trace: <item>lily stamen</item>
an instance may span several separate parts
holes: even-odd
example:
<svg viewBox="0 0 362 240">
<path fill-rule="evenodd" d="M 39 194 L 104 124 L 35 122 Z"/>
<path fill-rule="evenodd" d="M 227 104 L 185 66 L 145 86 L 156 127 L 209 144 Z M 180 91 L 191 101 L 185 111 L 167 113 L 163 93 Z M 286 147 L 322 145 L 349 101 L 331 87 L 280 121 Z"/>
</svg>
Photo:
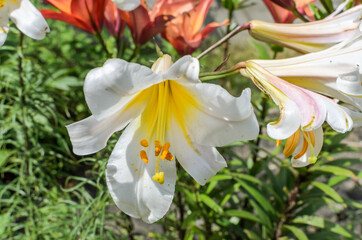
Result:
<svg viewBox="0 0 362 240">
<path fill-rule="evenodd" d="M 141 150 L 140 152 L 140 156 L 143 162 L 144 161 L 146 163 L 150 162 L 149 161 L 148 156 L 147 158 L 147 154 L 145 150 Z"/>
</svg>

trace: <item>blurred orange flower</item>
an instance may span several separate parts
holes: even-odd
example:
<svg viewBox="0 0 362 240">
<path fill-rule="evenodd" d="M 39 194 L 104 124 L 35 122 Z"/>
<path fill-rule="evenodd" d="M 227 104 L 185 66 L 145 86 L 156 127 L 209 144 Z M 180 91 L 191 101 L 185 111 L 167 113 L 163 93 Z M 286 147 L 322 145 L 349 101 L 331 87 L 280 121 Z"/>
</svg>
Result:
<svg viewBox="0 0 362 240">
<path fill-rule="evenodd" d="M 133 40 L 135 44 L 139 45 L 143 45 L 155 35 L 164 31 L 166 23 L 172 19 L 181 12 L 191 9 L 194 5 L 195 1 L 191 0 L 178 1 L 170 0 L 158 0 L 152 9 L 148 9 L 148 8 L 144 0 L 142 0 L 139 7 L 132 11 L 121 11 L 121 18 L 126 22 L 129 27 L 131 31 Z"/>
<path fill-rule="evenodd" d="M 62 21 L 72 25 L 78 28 L 93 34 L 93 33 L 100 32 L 102 28 L 104 17 L 104 13 L 105 5 L 106 1 L 100 0 L 46 0 L 44 1 L 52 5 L 56 8 L 62 12 L 57 12 L 52 10 L 46 9 L 40 10 L 44 17 L 49 19 L 53 19 Z"/>
<path fill-rule="evenodd" d="M 290 11 L 274 3 L 270 0 L 263 0 L 264 3 L 267 7 L 273 18 L 276 23 L 292 23 L 296 18 L 296 16 Z M 313 19 L 313 15 L 311 11 L 308 7 L 308 4 L 313 2 L 316 0 L 294 0 L 296 8 L 302 15 L 306 15 L 311 19 Z"/>
<path fill-rule="evenodd" d="M 161 35 L 166 39 L 167 39 L 178 52 L 181 55 L 187 55 L 193 53 L 207 36 L 218 27 L 229 24 L 228 19 L 220 23 L 213 22 L 207 25 L 201 30 L 202 26 L 211 4 L 214 0 L 200 0 L 195 8 L 183 13 L 171 21 L 167 23 L 165 32 Z"/>
<path fill-rule="evenodd" d="M 121 12 L 113 2 L 112 0 L 105 0 L 106 3 L 104 13 L 104 23 L 109 33 L 117 39 L 121 38 L 123 34 L 126 24 L 120 17 L 121 13 Z"/>
</svg>

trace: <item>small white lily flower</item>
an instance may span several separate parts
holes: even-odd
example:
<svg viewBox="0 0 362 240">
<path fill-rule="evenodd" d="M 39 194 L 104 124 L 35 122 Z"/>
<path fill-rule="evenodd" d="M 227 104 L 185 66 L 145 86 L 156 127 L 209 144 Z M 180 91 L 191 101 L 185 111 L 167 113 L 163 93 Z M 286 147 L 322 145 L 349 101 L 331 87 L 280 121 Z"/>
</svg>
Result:
<svg viewBox="0 0 362 240">
<path fill-rule="evenodd" d="M 358 34 L 350 39 L 325 50 L 296 57 L 277 60 L 254 60 L 252 61 L 260 65 L 274 75 L 279 77 L 297 86 L 335 98 L 349 104 L 362 111 L 362 88 L 361 84 L 362 64 L 362 34 Z"/>
<path fill-rule="evenodd" d="M 119 9 L 125 11 L 131 11 L 135 9 L 141 4 L 141 0 L 112 0 Z M 156 2 L 156 0 L 145 0 L 146 5 L 147 5 L 151 10 Z"/>
<path fill-rule="evenodd" d="M 245 90 L 240 97 L 235 98 L 218 85 L 201 83 L 199 79 L 199 61 L 191 56 L 185 56 L 173 64 L 169 55 L 164 55 L 155 62 L 151 68 L 117 59 L 109 59 L 104 65 L 89 72 L 85 81 L 84 90 L 87 103 L 93 115 L 83 120 L 67 126 L 75 154 L 82 155 L 94 153 L 104 148 L 109 137 L 115 132 L 125 128 L 109 159 L 106 174 L 108 188 L 115 203 L 121 210 L 132 217 L 139 218 L 148 223 L 155 222 L 165 215 L 172 202 L 175 188 L 176 174 L 175 158 L 188 173 L 200 184 L 204 184 L 222 168 L 227 165 L 214 146 L 222 146 L 236 141 L 254 139 L 260 130 L 250 102 L 250 89 Z"/>
<path fill-rule="evenodd" d="M 361 31 L 360 25 L 362 16 L 362 6 L 360 5 L 348 10 L 336 16 L 318 21 L 296 24 L 286 24 L 270 23 L 257 20 L 252 20 L 250 23 L 250 34 L 256 39 L 263 41 L 282 45 L 303 53 L 314 52 L 325 49 L 350 38 L 355 34 Z"/>
<path fill-rule="evenodd" d="M 46 32 L 49 32 L 49 28 L 45 20 L 42 15 L 29 0 L 0 0 L 0 46 L 2 46 L 7 38 L 7 34 L 9 30 L 9 18 L 13 21 L 21 32 L 30 37 L 37 40 L 42 40 L 45 36 Z"/>
<path fill-rule="evenodd" d="M 286 145 L 283 152 L 286 157 L 293 155 L 292 160 L 292 165 L 296 167 L 302 167 L 315 162 L 323 144 L 323 133 L 320 126 L 326 121 L 335 131 L 343 133 L 352 129 L 353 121 L 346 111 L 334 101 L 322 95 L 294 85 L 277 77 L 259 65 L 256 61 L 246 61 L 246 68 L 240 72 L 251 78 L 257 87 L 270 96 L 279 107 L 280 111 L 280 116 L 278 120 L 267 125 L 267 132 L 270 137 L 277 140 L 277 145 L 280 145 L 282 139 L 287 139 Z"/>
</svg>

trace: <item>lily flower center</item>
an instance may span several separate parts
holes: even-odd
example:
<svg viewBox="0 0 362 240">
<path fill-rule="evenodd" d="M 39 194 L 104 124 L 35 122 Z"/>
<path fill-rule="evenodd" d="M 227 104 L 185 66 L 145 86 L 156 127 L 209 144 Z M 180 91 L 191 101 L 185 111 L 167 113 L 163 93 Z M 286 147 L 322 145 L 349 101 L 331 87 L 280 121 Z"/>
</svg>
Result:
<svg viewBox="0 0 362 240">
<path fill-rule="evenodd" d="M 311 131 L 306 132 L 300 129 L 299 128 L 296 132 L 287 139 L 285 147 L 284 146 L 283 154 L 287 157 L 291 156 L 296 149 L 299 143 L 300 137 L 301 133 L 302 134 L 303 140 L 303 144 L 302 148 L 300 152 L 294 156 L 294 159 L 298 159 L 302 157 L 306 152 L 308 148 L 309 147 L 311 151 L 311 155 L 308 159 L 308 160 L 311 164 L 315 163 L 317 159 L 315 155 L 315 137 L 313 132 Z M 276 140 L 276 145 L 278 146 L 281 144 L 282 140 Z"/>
<path fill-rule="evenodd" d="M 142 91 L 133 101 L 134 102 L 148 100 L 145 109 L 141 115 L 141 128 L 145 135 L 140 141 L 140 158 L 146 164 L 155 159 L 155 175 L 151 178 L 160 184 L 164 184 L 164 172 L 160 171 L 160 160 L 165 161 L 163 160 L 173 161 L 174 157 L 170 150 L 171 150 L 171 143 L 167 140 L 168 136 L 167 134 L 171 129 L 171 118 L 174 118 L 183 132 L 190 145 L 192 145 L 187 133 L 184 121 L 184 116 L 189 116 L 193 114 L 190 112 L 191 106 L 189 105 L 197 105 L 197 103 L 193 96 L 181 85 L 172 80 L 167 80 L 152 86 Z M 149 146 L 154 147 L 155 158 L 150 156 L 150 151 L 146 151 Z"/>
</svg>

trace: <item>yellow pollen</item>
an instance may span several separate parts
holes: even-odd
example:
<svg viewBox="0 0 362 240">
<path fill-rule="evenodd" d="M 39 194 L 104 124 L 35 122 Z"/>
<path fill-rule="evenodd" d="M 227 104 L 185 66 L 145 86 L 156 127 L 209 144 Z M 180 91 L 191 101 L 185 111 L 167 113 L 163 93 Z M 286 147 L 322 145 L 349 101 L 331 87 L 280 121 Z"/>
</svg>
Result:
<svg viewBox="0 0 362 240">
<path fill-rule="evenodd" d="M 152 178 L 153 180 L 161 184 L 165 183 L 164 182 L 164 172 L 157 172 Z"/>
<path fill-rule="evenodd" d="M 279 147 L 282 141 L 283 140 L 276 140 L 276 146 Z"/>
<path fill-rule="evenodd" d="M 160 141 L 156 140 L 155 141 L 155 156 L 158 156 L 160 154 L 162 147 L 160 143 Z"/>
<path fill-rule="evenodd" d="M 169 151 L 166 156 L 166 160 L 171 161 L 173 161 L 174 157 L 173 156 Z"/>
<path fill-rule="evenodd" d="M 148 147 L 149 145 L 146 139 L 144 139 L 140 141 L 140 145 L 144 147 Z"/>
<path fill-rule="evenodd" d="M 168 151 L 169 153 L 170 143 L 168 142 L 166 142 L 163 147 L 161 155 L 161 159 L 163 160 L 166 158 Z"/>
<path fill-rule="evenodd" d="M 145 150 L 141 150 L 140 152 L 140 156 L 143 162 L 144 161 L 146 164 L 147 162 L 148 164 L 149 160 L 147 156 L 147 152 L 146 154 Z"/>
</svg>

